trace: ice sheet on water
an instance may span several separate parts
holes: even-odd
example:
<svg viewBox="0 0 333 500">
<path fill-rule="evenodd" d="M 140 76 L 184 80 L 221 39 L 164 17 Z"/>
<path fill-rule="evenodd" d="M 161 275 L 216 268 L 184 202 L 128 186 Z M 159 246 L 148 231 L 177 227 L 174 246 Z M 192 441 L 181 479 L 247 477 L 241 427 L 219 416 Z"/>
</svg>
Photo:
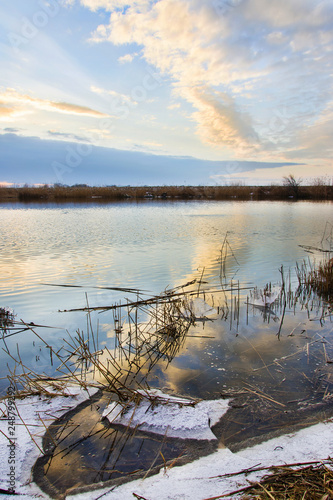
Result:
<svg viewBox="0 0 333 500">
<path fill-rule="evenodd" d="M 211 306 L 201 297 L 195 297 L 190 300 L 189 301 L 189 306 L 192 312 L 196 318 L 201 318 L 216 314 L 217 313 L 216 309 Z"/>
<path fill-rule="evenodd" d="M 281 293 L 282 289 L 281 286 L 275 285 L 276 286 L 272 286 L 269 290 L 260 291 L 256 293 L 251 303 L 256 306 L 263 307 L 267 307 L 274 303 L 279 297 Z"/>
<path fill-rule="evenodd" d="M 133 428 L 137 426 L 141 430 L 157 434 L 186 439 L 215 440 L 216 438 L 210 427 L 218 422 L 228 409 L 228 400 L 218 400 L 200 401 L 194 404 L 191 400 L 169 396 L 157 390 L 153 390 L 149 392 L 149 398 L 143 398 L 138 405 L 131 403 L 124 408 L 119 404 L 115 402 L 112 403 L 104 410 L 103 417 L 107 417 L 110 422 L 126 426 Z M 152 404 L 151 398 L 155 398 L 156 404 Z"/>
</svg>

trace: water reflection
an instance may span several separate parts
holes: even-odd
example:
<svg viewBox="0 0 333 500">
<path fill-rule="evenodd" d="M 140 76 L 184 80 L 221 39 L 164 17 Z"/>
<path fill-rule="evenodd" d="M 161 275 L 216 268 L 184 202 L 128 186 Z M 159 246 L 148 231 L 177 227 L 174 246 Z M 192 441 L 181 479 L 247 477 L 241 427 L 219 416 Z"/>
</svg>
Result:
<svg viewBox="0 0 333 500">
<path fill-rule="evenodd" d="M 64 351 L 65 340 L 72 343 L 77 331 L 84 334 L 92 353 L 103 351 L 99 358 L 111 373 L 115 363 L 108 360 L 109 351 L 123 370 L 128 368 L 128 356 L 139 364 L 132 374 L 140 376 L 139 383 L 188 396 L 209 399 L 235 396 L 233 406 L 214 431 L 220 442 L 231 447 L 244 440 L 284 426 L 315 414 L 320 419 L 332 401 L 332 363 L 333 358 L 331 316 L 323 303 L 316 298 L 295 294 L 296 276 L 292 272 L 289 280 L 292 292 L 284 311 L 281 299 L 268 307 L 259 303 L 248 287 L 263 288 L 270 282 L 281 286 L 280 266 L 293 269 L 296 262 L 307 255 L 299 243 L 318 245 L 322 237 L 325 221 L 331 217 L 331 204 L 283 203 L 168 203 L 155 205 L 117 204 L 110 206 L 65 206 L 22 209 L 20 205 L 2 207 L 0 222 L 0 306 L 9 306 L 15 311 L 17 319 L 58 328 L 38 330 L 45 343 L 31 329 L 4 339 L 11 353 L 18 351 L 24 363 L 38 373 L 57 375 L 56 368 L 69 356 Z M 126 468 L 132 448 L 136 461 L 131 469 L 151 467 L 145 459 L 146 437 L 138 434 L 127 441 L 119 429 L 110 429 L 83 413 L 79 417 L 80 429 L 71 421 L 56 439 L 67 444 L 47 463 L 48 477 L 57 482 L 60 467 L 74 462 L 78 474 L 69 481 L 70 473 L 56 486 L 61 489 L 88 481 L 121 477 L 130 471 Z M 142 299 L 195 279 L 194 298 L 196 293 L 216 312 L 206 319 L 197 317 L 186 326 L 180 335 L 169 336 L 167 328 L 156 337 L 151 332 L 157 316 L 139 307 L 127 306 L 128 301 L 134 302 L 137 296 L 114 288 L 143 288 L 149 295 L 140 294 Z M 85 311 L 58 312 L 58 310 L 81 309 L 87 305 L 87 298 L 92 309 L 88 317 Z M 109 306 L 121 302 L 126 305 L 116 317 Z M 117 329 L 127 330 L 131 323 L 131 337 L 117 335 Z M 102 381 L 104 374 L 95 370 L 86 374 Z M 50 363 L 50 348 L 63 357 Z M 230 244 L 227 255 L 222 251 L 226 233 Z M 2 350 L 1 367 L 7 366 L 8 356 Z M 68 285 L 73 287 L 48 287 L 45 283 Z M 179 452 L 170 443 L 170 458 Z M 138 344 L 137 323 L 142 325 Z M 123 446 L 127 451 L 122 457 L 118 453 Z M 83 462 L 83 454 L 91 459 L 90 463 Z M 154 455 L 160 443 L 153 443 Z M 172 334 L 172 318 L 167 324 Z M 221 274 L 221 263 L 224 258 L 224 269 Z"/>
<path fill-rule="evenodd" d="M 170 465 L 171 461 L 178 459 L 186 453 L 186 448 L 185 444 L 175 440 L 166 438 L 161 440 L 158 436 L 150 435 L 138 431 L 115 426 L 110 426 L 107 421 L 101 420 L 101 413 L 110 400 L 110 395 L 104 394 L 102 398 L 87 405 L 78 413 L 64 418 L 51 425 L 44 439 L 44 448 L 46 455 L 40 458 L 34 467 L 34 480 L 47 492 L 57 497 L 65 493 L 68 489 L 81 487 L 111 480 L 143 477 L 150 470 Z"/>
<path fill-rule="evenodd" d="M 118 343 L 112 352 L 117 357 L 110 361 L 109 375 L 115 366 L 122 366 L 127 375 L 132 369 L 129 357 L 133 353 L 132 363 L 138 364 L 132 383 L 146 381 L 150 387 L 162 387 L 164 391 L 207 399 L 229 398 L 230 409 L 212 429 L 218 441 L 210 444 L 168 439 L 125 427 L 106 424 L 101 419 L 101 414 L 110 397 L 106 395 L 98 402 L 62 419 L 51 428 L 52 438 L 46 434 L 45 450 L 52 455 L 39 460 L 35 468 L 35 478 L 46 492 L 51 484 L 62 494 L 69 488 L 75 488 L 101 481 L 129 480 L 138 474 L 144 474 L 152 467 L 160 467 L 181 457 L 188 461 L 194 458 L 193 449 L 198 448 L 202 454 L 209 453 L 217 446 L 227 446 L 233 450 L 246 446 L 249 442 L 315 423 L 332 415 L 333 381 L 332 363 L 333 347 L 330 315 L 323 322 L 313 321 L 322 307 L 321 319 L 328 306 L 315 296 L 312 300 L 314 317 L 308 309 L 309 301 L 308 296 L 306 303 L 301 301 L 284 315 L 283 334 L 278 340 L 276 321 L 269 321 L 269 317 L 281 319 L 281 302 L 269 305 L 270 314 L 261 307 L 255 307 L 250 312 L 248 300 L 240 307 L 239 324 L 230 324 L 231 304 L 222 318 L 215 309 L 212 322 L 204 315 L 186 330 L 187 335 L 175 336 L 167 342 L 174 344 L 172 352 L 165 356 L 167 343 L 156 343 L 156 338 L 147 331 L 145 322 L 142 330 L 135 333 L 145 347 L 123 341 L 131 328 L 130 323 L 115 321 L 114 328 L 118 328 Z M 99 355 L 104 367 L 108 351 Z M 175 296 L 169 293 L 169 300 L 174 300 Z M 143 330 L 147 336 L 140 338 Z M 96 378 L 103 379 L 103 372 Z M 149 307 L 157 305 L 149 301 Z M 234 302 L 234 298 L 229 295 L 228 299 Z"/>
</svg>

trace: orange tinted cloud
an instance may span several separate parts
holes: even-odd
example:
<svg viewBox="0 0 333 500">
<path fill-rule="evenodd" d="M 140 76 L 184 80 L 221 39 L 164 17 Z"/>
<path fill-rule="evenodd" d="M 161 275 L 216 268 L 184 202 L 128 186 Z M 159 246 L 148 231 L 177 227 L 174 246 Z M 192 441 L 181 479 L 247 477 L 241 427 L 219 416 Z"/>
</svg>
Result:
<svg viewBox="0 0 333 500">
<path fill-rule="evenodd" d="M 32 108 L 70 114 L 87 116 L 100 118 L 109 116 L 102 112 L 92 109 L 88 107 L 65 102 L 59 102 L 37 98 L 24 94 L 18 92 L 14 89 L 9 88 L 0 93 L 0 99 L 2 102 L 3 110 L 2 114 L 15 114 L 19 111 L 27 111 Z"/>
</svg>

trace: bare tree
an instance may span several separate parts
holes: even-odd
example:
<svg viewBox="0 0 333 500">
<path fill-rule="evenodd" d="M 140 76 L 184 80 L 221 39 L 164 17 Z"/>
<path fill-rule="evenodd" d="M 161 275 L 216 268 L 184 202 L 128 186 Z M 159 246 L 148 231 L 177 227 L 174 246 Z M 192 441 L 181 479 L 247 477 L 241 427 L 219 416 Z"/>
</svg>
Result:
<svg viewBox="0 0 333 500">
<path fill-rule="evenodd" d="M 287 187 L 292 196 L 293 196 L 298 199 L 300 185 L 301 187 L 302 180 L 301 178 L 297 179 L 295 177 L 293 174 L 289 174 L 288 176 L 284 176 L 283 179 L 283 185 Z"/>
</svg>

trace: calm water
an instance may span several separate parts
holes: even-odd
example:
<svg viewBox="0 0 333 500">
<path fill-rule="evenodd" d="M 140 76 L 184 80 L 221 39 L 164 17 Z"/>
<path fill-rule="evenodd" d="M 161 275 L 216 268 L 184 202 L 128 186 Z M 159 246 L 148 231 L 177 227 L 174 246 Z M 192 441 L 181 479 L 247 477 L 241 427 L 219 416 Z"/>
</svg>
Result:
<svg viewBox="0 0 333 500">
<path fill-rule="evenodd" d="M 4 205 L 0 207 L 0 307 L 12 307 L 17 319 L 54 328 L 34 328 L 56 352 L 78 330 L 87 333 L 87 318 L 85 312 L 58 312 L 87 306 L 104 307 L 126 299 L 135 300 L 136 294 L 102 289 L 106 287 L 138 288 L 153 295 L 203 276 L 206 306 L 214 307 L 213 321 L 197 321 L 169 360 L 161 358 L 149 372 L 143 372 L 150 386 L 194 397 L 218 398 L 241 392 L 236 403 L 213 430 L 221 446 L 235 447 L 248 439 L 283 429 L 290 424 L 307 425 L 309 417 L 320 420 L 328 415 L 333 397 L 333 341 L 331 316 L 321 317 L 326 307 L 315 295 L 305 300 L 294 295 L 298 283 L 294 272 L 296 262 L 323 258 L 320 252 L 309 254 L 299 245 L 330 246 L 329 232 L 333 224 L 331 203 L 203 202 L 147 202 L 106 205 Z M 41 464 L 40 471 L 62 493 L 68 488 L 106 480 L 139 469 L 149 469 L 151 456 L 155 465 L 162 465 L 159 439 L 139 434 L 130 438 L 120 430 L 100 423 L 101 405 L 99 401 L 92 411 L 83 410 L 55 431 L 60 443 L 48 461 Z M 5 338 L 5 345 L 14 356 L 38 373 L 54 374 L 57 362 L 43 342 L 30 331 Z M 262 290 L 268 282 L 279 291 L 281 265 L 292 293 L 284 311 L 280 303 L 265 309 L 253 306 L 257 298 L 253 289 Z M 114 327 L 112 311 L 91 314 L 93 330 L 98 331 L 99 347 L 114 348 Z M 15 364 L 2 349 L 0 356 L 2 371 L 1 390 L 8 385 L 6 377 Z M 177 458 L 183 445 L 174 441 L 162 444 L 165 457 Z M 223 279 L 221 280 L 221 248 L 226 236 L 228 242 Z M 232 291 L 221 292 L 221 281 L 229 288 L 232 282 Z M 281 327 L 281 337 L 276 336 Z"/>
<path fill-rule="evenodd" d="M 180 285 L 200 275 L 204 268 L 204 278 L 213 282 L 219 273 L 221 247 L 226 235 L 235 258 L 230 253 L 226 263 L 228 278 L 239 282 L 241 286 L 256 286 L 262 289 L 267 282 L 277 283 L 280 278 L 279 268 L 290 269 L 309 255 L 299 244 L 320 246 L 326 223 L 332 223 L 332 203 L 239 202 L 164 202 L 126 203 L 107 205 L 37 205 L 7 204 L 1 206 L 0 229 L 0 306 L 13 308 L 17 318 L 25 321 L 55 327 L 51 330 L 37 330 L 53 348 L 61 348 L 67 330 L 73 334 L 78 328 L 86 330 L 86 317 L 84 313 L 62 313 L 58 310 L 85 307 L 87 294 L 90 306 L 109 305 L 126 297 L 133 299 L 131 294 L 94 288 L 99 287 L 126 287 L 143 289 L 152 294 L 157 294 L 169 287 Z M 260 366 L 261 361 L 249 342 L 256 344 L 270 361 L 276 349 L 281 354 L 290 352 L 290 342 L 277 344 L 274 338 L 278 326 L 273 319 L 268 323 L 257 310 L 252 312 L 250 322 L 242 306 L 238 324 L 222 321 L 206 324 L 204 335 L 215 337 L 211 341 L 189 339 L 167 372 L 162 365 L 154 375 L 155 384 L 207 398 L 218 394 L 219 386 L 229 386 L 236 373 L 244 373 L 244 361 Z M 49 352 L 33 334 L 27 332 L 7 338 L 6 344 L 11 352 L 16 352 L 18 344 L 22 359 L 35 370 L 51 373 Z M 93 316 L 94 326 L 99 322 L 99 338 L 102 345 L 109 345 L 111 317 L 105 313 Z M 292 330 L 303 318 L 292 315 L 286 318 L 286 329 Z M 2 377 L 6 377 L 7 354 L 1 352 Z M 313 333 L 317 332 L 318 324 L 314 322 L 306 327 Z M 47 284 L 74 285 L 80 288 L 46 286 Z M 248 291 L 243 291 L 239 302 L 244 305 Z M 266 342 L 268 331 L 274 342 Z M 203 332 L 201 323 L 194 333 Z M 200 373 L 201 383 L 196 382 Z"/>
</svg>

